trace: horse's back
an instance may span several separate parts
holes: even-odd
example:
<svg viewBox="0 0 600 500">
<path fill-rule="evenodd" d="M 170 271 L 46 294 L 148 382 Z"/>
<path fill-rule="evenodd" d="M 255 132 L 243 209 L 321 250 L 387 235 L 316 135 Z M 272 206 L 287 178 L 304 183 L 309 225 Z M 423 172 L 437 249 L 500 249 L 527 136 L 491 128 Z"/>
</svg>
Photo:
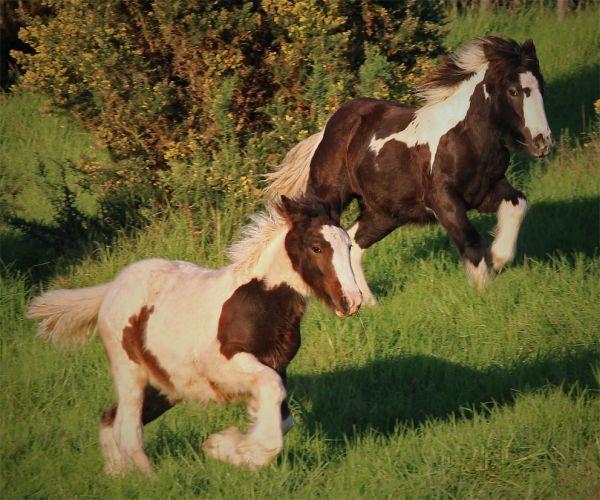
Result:
<svg viewBox="0 0 600 500">
<path fill-rule="evenodd" d="M 364 97 L 360 97 L 346 102 L 331 116 L 326 124 L 323 137 L 312 159 L 307 190 L 309 194 L 314 194 L 326 200 L 341 209 L 353 198 L 363 196 L 363 183 L 365 176 L 369 177 L 375 164 L 375 155 L 370 149 L 370 143 L 374 139 L 388 136 L 405 128 L 414 119 L 415 109 L 390 101 Z"/>
</svg>

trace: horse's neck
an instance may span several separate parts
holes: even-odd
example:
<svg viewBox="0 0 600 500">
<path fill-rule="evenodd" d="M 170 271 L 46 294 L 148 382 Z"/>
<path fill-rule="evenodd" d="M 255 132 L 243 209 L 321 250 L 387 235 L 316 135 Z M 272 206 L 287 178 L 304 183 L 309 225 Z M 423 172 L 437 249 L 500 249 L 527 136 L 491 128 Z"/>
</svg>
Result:
<svg viewBox="0 0 600 500">
<path fill-rule="evenodd" d="M 285 248 L 285 237 L 287 233 L 287 229 L 277 233 L 271 241 L 266 245 L 257 262 L 251 269 L 248 269 L 241 274 L 240 279 L 245 280 L 257 279 L 262 280 L 266 283 L 267 287 L 272 288 L 282 284 L 286 284 L 300 294 L 305 297 L 309 295 L 309 290 L 306 284 L 294 269 Z"/>
</svg>

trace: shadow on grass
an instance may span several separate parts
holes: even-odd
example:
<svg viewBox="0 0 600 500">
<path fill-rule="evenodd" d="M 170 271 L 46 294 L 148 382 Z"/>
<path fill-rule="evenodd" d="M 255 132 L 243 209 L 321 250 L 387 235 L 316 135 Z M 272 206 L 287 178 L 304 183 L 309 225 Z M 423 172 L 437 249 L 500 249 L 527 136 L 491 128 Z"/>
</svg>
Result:
<svg viewBox="0 0 600 500">
<path fill-rule="evenodd" d="M 599 97 L 598 92 L 600 85 L 600 65 L 595 62 L 581 68 L 577 72 L 558 79 L 554 79 L 547 84 L 544 100 L 550 127 L 556 139 L 560 139 L 564 131 L 568 130 L 571 136 L 576 136 L 587 130 L 594 115 L 593 102 Z"/>
<path fill-rule="evenodd" d="M 346 369 L 318 375 L 296 375 L 289 378 L 289 390 L 301 407 L 309 403 L 310 410 L 302 408 L 302 418 L 311 432 L 322 431 L 329 439 L 342 440 L 348 436 L 370 432 L 389 434 L 399 425 L 417 426 L 430 419 L 465 418 L 473 411 L 485 411 L 495 406 L 512 404 L 517 394 L 547 387 L 560 387 L 566 392 L 576 388 L 590 390 L 589 397 L 596 397 L 599 388 L 594 377 L 594 363 L 598 364 L 600 351 L 589 349 L 562 356 L 544 358 L 506 368 L 496 366 L 479 370 L 431 356 L 419 355 L 375 360 L 362 367 Z"/>
<path fill-rule="evenodd" d="M 576 256 L 582 254 L 589 258 L 599 256 L 600 240 L 600 197 L 586 197 L 569 200 L 534 202 L 530 207 L 520 232 L 517 248 L 517 255 L 512 266 L 522 266 L 525 256 L 543 262 L 550 262 L 559 255 L 572 264 Z M 446 232 L 442 229 L 414 243 L 408 252 L 404 252 L 404 262 L 409 263 L 436 258 L 443 254 L 452 254 L 458 263 L 458 253 Z M 396 277 L 386 269 L 372 269 L 371 274 L 370 286 L 377 296 L 382 297 L 386 296 L 398 287 Z M 492 214 L 479 214 L 473 222 L 488 245 L 492 242 L 491 233 L 496 223 L 496 216 Z"/>
</svg>

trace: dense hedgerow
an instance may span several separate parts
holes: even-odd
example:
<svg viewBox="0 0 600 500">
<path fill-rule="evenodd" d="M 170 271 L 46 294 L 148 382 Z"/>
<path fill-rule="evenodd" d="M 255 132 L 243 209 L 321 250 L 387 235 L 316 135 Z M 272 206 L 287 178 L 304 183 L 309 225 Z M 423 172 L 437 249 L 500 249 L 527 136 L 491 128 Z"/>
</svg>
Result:
<svg viewBox="0 0 600 500">
<path fill-rule="evenodd" d="M 192 0 L 48 0 L 55 16 L 49 19 L 31 18 L 19 36 L 36 50 L 35 54 L 16 54 L 24 70 L 20 88 L 46 92 L 54 104 L 72 111 L 107 147 L 115 161 L 112 166 L 86 161 L 81 166 L 105 202 L 135 204 L 159 200 L 190 206 L 218 205 L 226 198 L 253 204 L 258 198 L 258 175 L 277 163 L 292 144 L 316 131 L 334 109 L 350 96 L 367 95 L 407 102 L 412 98 L 410 91 L 441 45 L 441 3 L 434 0 L 363 1 L 273 0 L 196 2 Z"/>
</svg>

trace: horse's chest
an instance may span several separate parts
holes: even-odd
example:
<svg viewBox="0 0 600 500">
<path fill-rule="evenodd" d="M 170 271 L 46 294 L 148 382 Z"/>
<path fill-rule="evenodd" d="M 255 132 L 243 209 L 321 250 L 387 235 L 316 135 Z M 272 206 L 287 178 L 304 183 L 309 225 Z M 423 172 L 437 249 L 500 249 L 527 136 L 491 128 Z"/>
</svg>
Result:
<svg viewBox="0 0 600 500">
<path fill-rule="evenodd" d="M 281 285 L 269 290 L 262 281 L 255 279 L 238 288 L 224 304 L 220 316 L 217 336 L 222 354 L 229 359 L 239 352 L 246 352 L 252 354 L 264 364 L 278 371 L 283 371 L 291 361 L 300 347 L 300 323 L 305 306 L 303 297 L 286 285 Z"/>
</svg>

